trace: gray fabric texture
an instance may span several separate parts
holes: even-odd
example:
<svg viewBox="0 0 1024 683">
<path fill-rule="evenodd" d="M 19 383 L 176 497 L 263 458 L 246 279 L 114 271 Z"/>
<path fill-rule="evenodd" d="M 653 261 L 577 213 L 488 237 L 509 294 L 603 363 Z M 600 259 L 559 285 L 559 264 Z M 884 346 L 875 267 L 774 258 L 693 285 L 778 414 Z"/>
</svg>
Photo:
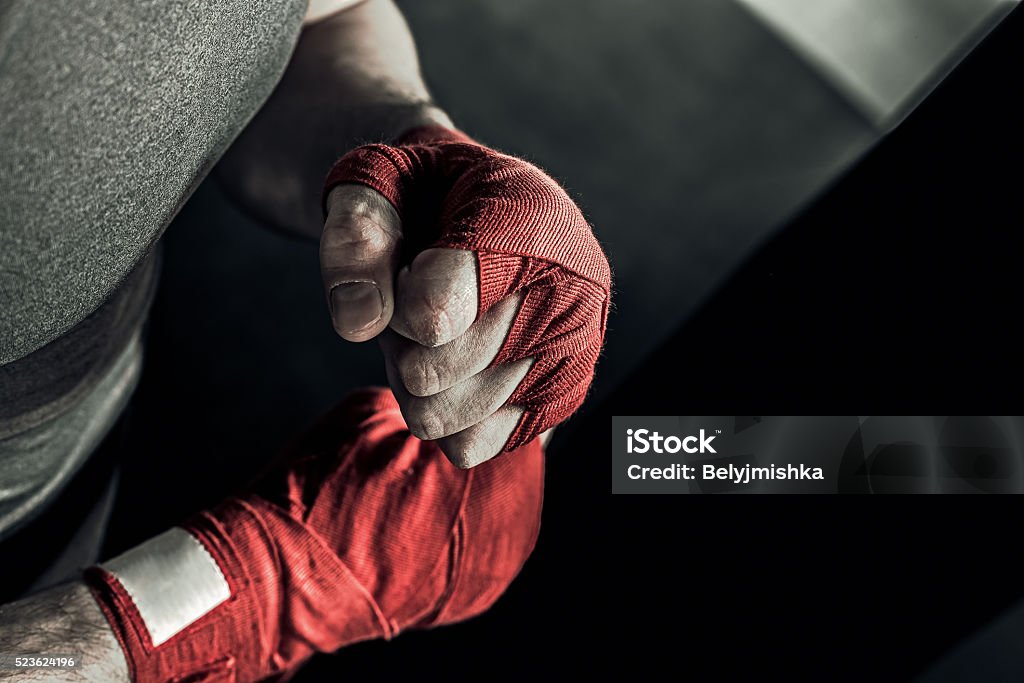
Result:
<svg viewBox="0 0 1024 683">
<path fill-rule="evenodd" d="M 121 352 L 115 362 L 91 391 L 69 410 L 53 420 L 6 439 L 0 440 L 0 542 L 33 519 L 57 496 L 103 440 L 127 404 L 139 380 L 142 364 L 142 350 L 140 338 L 137 334 Z"/>
<path fill-rule="evenodd" d="M 127 405 L 141 375 L 143 326 L 156 291 L 160 253 L 154 253 L 140 264 L 121 287 L 98 310 L 66 334 L 16 362 L 0 366 L 0 456 L 0 542 L 40 514 L 61 492 L 108 434 Z M 66 549 L 69 562 L 100 543 L 103 527 L 91 528 L 84 522 L 77 535 L 91 542 L 75 543 Z M 95 523 L 105 522 L 106 516 L 93 516 Z M 61 575 L 63 571 L 56 566 L 51 569 Z"/>
<path fill-rule="evenodd" d="M 140 335 L 157 287 L 160 255 L 155 253 L 143 261 L 110 298 L 87 319 L 59 338 L 19 360 L 0 367 L 0 460 L 3 456 L 2 443 L 10 437 L 56 419 L 83 399 L 107 376 L 129 342 Z M 0 481 L 5 474 L 0 470 Z"/>
<path fill-rule="evenodd" d="M 300 30 L 306 0 L 75 0 L 0 0 L 0 281 L 0 364 L 16 361 L 66 333 L 104 303 L 142 259 L 206 173 L 265 100 L 282 74 Z"/>
<path fill-rule="evenodd" d="M 107 434 L 127 404 L 141 373 L 141 332 L 156 286 L 155 242 L 205 175 L 266 99 L 284 71 L 300 29 L 306 0 L 82 0 L 67 4 L 48 0 L 0 0 L 0 265 L 0 540 L 30 521 L 56 497 Z"/>
</svg>

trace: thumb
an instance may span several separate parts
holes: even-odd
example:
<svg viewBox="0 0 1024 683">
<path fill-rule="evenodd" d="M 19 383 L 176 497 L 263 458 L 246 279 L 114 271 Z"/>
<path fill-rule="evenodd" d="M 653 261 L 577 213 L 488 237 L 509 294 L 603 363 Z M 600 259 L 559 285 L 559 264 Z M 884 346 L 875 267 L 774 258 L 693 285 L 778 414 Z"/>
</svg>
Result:
<svg viewBox="0 0 1024 683">
<path fill-rule="evenodd" d="M 389 325 L 394 308 L 393 280 L 399 256 L 402 236 L 400 220 L 393 206 L 378 192 L 360 185 L 347 184 L 335 187 L 327 197 L 327 215 L 320 243 L 320 261 L 322 277 L 333 326 L 340 336 L 349 341 L 360 342 L 374 338 Z"/>
</svg>

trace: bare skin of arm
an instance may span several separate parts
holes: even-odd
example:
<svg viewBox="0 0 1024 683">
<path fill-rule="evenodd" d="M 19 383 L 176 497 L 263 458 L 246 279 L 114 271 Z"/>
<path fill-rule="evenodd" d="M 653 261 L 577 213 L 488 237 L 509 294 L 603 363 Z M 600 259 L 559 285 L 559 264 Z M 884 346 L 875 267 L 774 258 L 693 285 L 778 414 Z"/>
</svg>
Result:
<svg viewBox="0 0 1024 683">
<path fill-rule="evenodd" d="M 433 104 L 422 78 L 415 46 L 405 20 L 391 0 L 325 3 L 313 1 L 308 16 L 317 20 L 305 27 L 287 70 L 273 95 L 218 165 L 218 177 L 230 195 L 260 220 L 278 228 L 318 241 L 324 228 L 319 195 L 326 172 L 341 155 L 360 144 L 388 140 L 415 126 L 431 124 L 453 125 L 447 115 Z"/>
<path fill-rule="evenodd" d="M 120 646 L 87 587 L 80 581 L 56 587 L 11 604 L 0 606 L 0 653 L 6 657 L 23 656 L 66 656 L 75 658 L 76 666 L 71 669 L 28 668 L 24 669 L 0 669 L 0 680 L 24 683 L 40 681 L 115 683 L 127 683 L 129 679 L 127 665 Z"/>
</svg>

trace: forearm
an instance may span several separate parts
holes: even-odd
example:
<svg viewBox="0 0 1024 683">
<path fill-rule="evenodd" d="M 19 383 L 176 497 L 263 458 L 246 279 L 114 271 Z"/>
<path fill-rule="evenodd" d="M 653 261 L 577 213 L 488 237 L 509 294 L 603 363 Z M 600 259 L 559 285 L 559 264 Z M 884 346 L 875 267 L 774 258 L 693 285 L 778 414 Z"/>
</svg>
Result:
<svg viewBox="0 0 1024 683">
<path fill-rule="evenodd" d="M 432 103 L 422 79 L 414 45 L 406 23 L 391 0 L 369 0 L 306 27 L 289 66 L 274 94 L 220 163 L 219 176 L 230 195 L 265 222 L 318 240 L 322 225 L 318 194 L 326 172 L 337 158 L 357 144 L 390 139 L 408 128 L 429 123 L 452 125 L 447 116 Z"/>
<path fill-rule="evenodd" d="M 0 607 L 0 656 L 6 660 L 16 656 L 57 656 L 74 658 L 76 667 L 68 669 L 42 668 L 0 668 L 0 680 L 24 682 L 47 681 L 120 683 L 129 681 L 128 672 L 122 650 L 90 592 L 80 581 L 53 588 L 23 600 Z M 13 663 L 5 661 L 5 667 Z"/>
</svg>

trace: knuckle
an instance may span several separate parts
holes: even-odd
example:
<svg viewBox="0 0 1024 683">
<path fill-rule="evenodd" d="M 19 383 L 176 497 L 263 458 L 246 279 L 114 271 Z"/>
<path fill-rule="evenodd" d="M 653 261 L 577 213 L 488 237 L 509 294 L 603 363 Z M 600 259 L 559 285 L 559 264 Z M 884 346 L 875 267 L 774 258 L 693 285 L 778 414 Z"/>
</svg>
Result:
<svg viewBox="0 0 1024 683">
<path fill-rule="evenodd" d="M 478 424 L 454 435 L 440 439 L 441 450 L 446 458 L 454 465 L 460 469 L 467 469 L 474 467 L 495 457 L 501 452 L 502 443 L 500 434 L 485 424 Z"/>
<path fill-rule="evenodd" d="M 437 393 L 441 388 L 441 377 L 436 365 L 423 351 L 414 348 L 402 353 L 397 360 L 398 371 L 406 390 L 414 396 L 423 397 Z"/>
<path fill-rule="evenodd" d="M 470 429 L 441 441 L 441 448 L 448 460 L 459 469 L 469 469 L 489 459 L 495 455 L 497 450 L 488 438 L 482 438 L 479 429 Z"/>
<path fill-rule="evenodd" d="M 442 449 L 448 459 L 455 467 L 465 470 L 473 467 L 477 461 L 470 449 L 456 446 L 452 447 L 446 445 Z"/>
<path fill-rule="evenodd" d="M 472 439 L 466 438 L 464 432 L 450 437 L 443 439 L 440 444 L 442 450 L 448 460 L 455 466 L 460 469 L 468 469 L 472 467 L 475 462 L 473 456 Z"/>
<path fill-rule="evenodd" d="M 407 328 L 423 345 L 436 346 L 445 343 L 466 330 L 475 321 L 477 309 L 477 295 L 475 257 L 472 253 L 443 249 L 431 249 L 419 254 L 414 261 L 407 277 L 400 287 L 401 304 L 400 313 Z"/>
<path fill-rule="evenodd" d="M 442 297 L 434 297 L 430 291 L 419 291 L 409 302 L 403 314 L 406 324 L 420 343 L 429 347 L 437 346 L 450 339 L 454 326 L 451 316 Z"/>
<path fill-rule="evenodd" d="M 329 253 L 334 252 L 343 252 L 350 258 L 364 258 L 373 256 L 393 246 L 397 240 L 397 236 L 385 226 L 383 222 L 371 216 L 356 214 L 346 214 L 336 218 L 331 222 L 330 229 L 324 231 L 322 239 L 322 251 Z"/>
<path fill-rule="evenodd" d="M 444 436 L 446 424 L 443 418 L 431 403 L 431 401 L 413 399 L 409 404 L 405 412 L 406 423 L 413 435 L 423 440 L 435 440 Z"/>
</svg>

